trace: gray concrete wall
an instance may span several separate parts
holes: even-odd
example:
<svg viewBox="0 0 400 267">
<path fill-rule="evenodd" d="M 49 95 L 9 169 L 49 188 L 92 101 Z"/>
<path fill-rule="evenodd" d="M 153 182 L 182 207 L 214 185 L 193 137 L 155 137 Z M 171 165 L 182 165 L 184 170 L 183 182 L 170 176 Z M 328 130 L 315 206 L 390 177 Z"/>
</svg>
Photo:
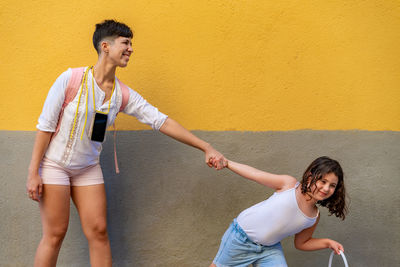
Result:
<svg viewBox="0 0 400 267">
<path fill-rule="evenodd" d="M 217 172 L 205 166 L 202 153 L 152 131 L 118 132 L 118 152 L 121 174 L 115 175 L 112 154 L 112 138 L 109 134 L 101 160 L 107 188 L 109 233 L 115 266 L 207 266 L 216 254 L 221 236 L 232 220 L 240 211 L 268 197 L 273 192 L 262 186 L 243 179 L 227 170 Z M 327 212 L 323 209 L 320 224 L 314 236 L 334 238 L 344 245 L 350 266 L 400 266 L 400 220 L 399 215 L 400 132 L 336 131 L 292 131 L 283 132 L 195 132 L 195 134 L 211 143 L 229 158 L 275 173 L 287 173 L 299 178 L 307 165 L 315 158 L 322 155 L 330 156 L 340 161 L 345 172 L 346 184 L 351 203 L 347 219 L 343 222 L 336 218 L 327 216 Z M 37 204 L 26 197 L 25 190 L 26 175 L 35 133 L 1 131 L 0 136 L 1 159 L 0 188 L 0 212 L 1 216 L 0 231 L 0 266 L 31 266 L 37 244 L 41 235 L 41 224 Z M 87 243 L 82 233 L 75 208 L 71 212 L 70 226 L 60 254 L 58 266 L 89 266 Z M 327 266 L 330 251 L 302 252 L 294 249 L 293 242 L 290 238 L 282 242 L 289 266 Z M 339 256 L 335 262 L 335 266 L 342 266 Z"/>
</svg>

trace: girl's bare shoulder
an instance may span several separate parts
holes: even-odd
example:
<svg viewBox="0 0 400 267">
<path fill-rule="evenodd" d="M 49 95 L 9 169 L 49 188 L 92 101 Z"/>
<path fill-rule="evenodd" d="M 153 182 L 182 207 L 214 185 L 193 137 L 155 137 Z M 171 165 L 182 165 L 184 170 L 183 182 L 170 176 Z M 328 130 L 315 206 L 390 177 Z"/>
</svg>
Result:
<svg viewBox="0 0 400 267">
<path fill-rule="evenodd" d="M 281 175 L 282 179 L 283 179 L 283 183 L 282 187 L 278 190 L 275 192 L 280 192 L 285 191 L 289 189 L 294 188 L 296 184 L 298 181 L 293 176 L 287 175 Z"/>
</svg>

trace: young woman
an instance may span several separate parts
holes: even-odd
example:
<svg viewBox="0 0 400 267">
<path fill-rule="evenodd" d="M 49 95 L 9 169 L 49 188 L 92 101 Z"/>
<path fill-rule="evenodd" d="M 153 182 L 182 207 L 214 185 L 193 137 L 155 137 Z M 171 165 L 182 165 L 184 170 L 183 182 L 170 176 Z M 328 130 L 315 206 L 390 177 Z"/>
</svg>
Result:
<svg viewBox="0 0 400 267">
<path fill-rule="evenodd" d="M 106 200 L 103 176 L 99 163 L 99 157 L 102 146 L 103 132 L 107 126 L 112 125 L 125 99 L 126 104 L 121 111 L 136 117 L 142 122 L 179 141 L 204 151 L 206 164 L 220 170 L 227 163 L 224 157 L 209 144 L 198 138 L 172 119 L 160 112 L 133 90 L 126 87 L 124 96 L 123 85 L 115 76 L 117 67 L 127 67 L 132 51 L 132 30 L 124 24 L 111 20 L 107 20 L 97 25 L 93 37 L 93 43 L 98 55 L 98 62 L 92 67 L 83 67 L 78 83 L 79 89 L 73 99 L 64 107 L 67 96 L 67 88 L 76 77 L 76 69 L 69 69 L 60 75 L 50 90 L 39 119 L 38 130 L 34 146 L 26 185 L 28 197 L 39 202 L 43 232 L 42 238 L 38 246 L 35 258 L 35 266 L 55 266 L 60 248 L 68 227 L 71 197 L 78 211 L 84 233 L 88 240 L 91 266 L 111 266 L 111 254 L 106 221 Z"/>
<path fill-rule="evenodd" d="M 313 238 L 312 235 L 317 226 L 320 216 L 317 206 L 327 207 L 330 213 L 344 220 L 347 210 L 345 200 L 345 191 L 342 168 L 338 162 L 327 157 L 320 157 L 313 161 L 305 171 L 301 183 L 291 176 L 271 174 L 239 163 L 228 160 L 227 168 L 241 176 L 276 190 L 271 197 L 241 212 L 232 223 L 222 238 L 219 250 L 213 262 L 210 267 L 218 267 L 227 266 L 244 267 L 250 265 L 264 267 L 274 267 L 287 266 L 280 241 L 288 236 L 295 235 L 295 248 L 302 250 L 317 250 L 327 248 L 334 250 L 337 254 L 344 250 L 342 245 L 333 240 L 324 238 Z"/>
</svg>

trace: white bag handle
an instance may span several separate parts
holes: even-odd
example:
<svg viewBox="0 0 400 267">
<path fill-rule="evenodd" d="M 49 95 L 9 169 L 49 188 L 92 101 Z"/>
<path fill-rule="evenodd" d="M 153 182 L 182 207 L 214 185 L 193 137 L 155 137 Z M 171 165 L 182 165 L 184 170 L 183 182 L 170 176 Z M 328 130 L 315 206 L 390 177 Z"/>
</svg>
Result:
<svg viewBox="0 0 400 267">
<path fill-rule="evenodd" d="M 346 258 L 342 250 L 341 252 L 340 250 L 340 254 L 342 257 L 345 267 L 348 267 L 347 259 Z M 331 255 L 330 253 L 329 263 L 328 267 L 331 267 L 332 265 L 332 258 L 333 260 L 334 251 L 332 251 Z"/>
</svg>

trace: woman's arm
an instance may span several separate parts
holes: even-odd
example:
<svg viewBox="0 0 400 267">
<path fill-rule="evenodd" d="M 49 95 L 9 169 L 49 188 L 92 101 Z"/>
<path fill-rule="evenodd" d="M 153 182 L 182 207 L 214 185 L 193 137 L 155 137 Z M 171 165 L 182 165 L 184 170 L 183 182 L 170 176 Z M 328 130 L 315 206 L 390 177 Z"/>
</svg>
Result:
<svg viewBox="0 0 400 267">
<path fill-rule="evenodd" d="M 28 171 L 28 176 L 26 186 L 28 195 L 32 200 L 39 201 L 42 194 L 42 183 L 41 178 L 39 174 L 39 169 L 40 163 L 46 151 L 52 135 L 52 132 L 46 132 L 39 130 L 37 132 L 35 141 L 33 149 L 32 156 Z"/>
<path fill-rule="evenodd" d="M 320 215 L 319 215 L 316 222 L 312 227 L 305 229 L 299 233 L 295 235 L 294 244 L 297 249 L 302 250 L 309 251 L 318 250 L 322 249 L 329 248 L 335 251 L 336 254 L 339 254 L 340 251 L 344 251 L 344 250 L 343 246 L 339 243 L 333 240 L 325 238 L 313 238 L 312 235 L 319 221 Z"/>
<path fill-rule="evenodd" d="M 292 187 L 296 184 L 296 179 L 288 175 L 279 175 L 273 174 L 263 171 L 257 169 L 247 165 L 228 160 L 228 164 L 227 167 L 232 171 L 245 178 L 279 191 L 283 191 Z"/>
<path fill-rule="evenodd" d="M 168 117 L 159 130 L 164 134 L 173 138 L 181 142 L 201 150 L 205 153 L 205 160 L 206 164 L 210 167 L 214 167 L 219 170 L 225 167 L 227 163 L 227 161 L 221 153 L 216 150 L 209 144 L 197 137 L 174 120 Z"/>
</svg>

